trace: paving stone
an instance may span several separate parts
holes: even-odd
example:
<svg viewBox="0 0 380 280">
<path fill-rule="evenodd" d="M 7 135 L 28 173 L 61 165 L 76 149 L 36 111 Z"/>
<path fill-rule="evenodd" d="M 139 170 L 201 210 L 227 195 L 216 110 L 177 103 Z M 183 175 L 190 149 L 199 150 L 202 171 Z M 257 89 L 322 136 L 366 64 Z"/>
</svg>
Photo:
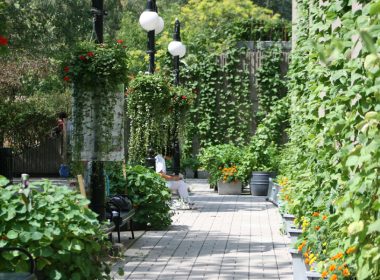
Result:
<svg viewBox="0 0 380 280">
<path fill-rule="evenodd" d="M 196 210 L 177 211 L 173 217 L 173 225 L 168 230 L 147 232 L 132 244 L 124 254 L 125 258 L 112 268 L 115 279 L 162 279 L 166 280 L 175 279 L 210 279 L 229 279 L 275 279 L 288 280 L 293 279 L 291 258 L 288 252 L 289 238 L 280 234 L 281 224 L 281 219 L 277 208 L 263 198 L 246 195 L 236 196 L 220 196 L 211 189 L 205 180 L 194 180 L 192 185 L 192 198 L 197 206 Z M 125 271 L 125 276 L 117 276 L 117 267 L 123 267 Z"/>
</svg>

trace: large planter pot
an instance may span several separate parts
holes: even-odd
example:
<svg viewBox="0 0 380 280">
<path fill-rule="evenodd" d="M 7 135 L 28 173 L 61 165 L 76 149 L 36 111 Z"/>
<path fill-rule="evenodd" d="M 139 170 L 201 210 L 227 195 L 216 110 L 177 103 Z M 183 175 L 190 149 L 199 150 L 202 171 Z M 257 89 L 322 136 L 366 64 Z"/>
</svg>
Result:
<svg viewBox="0 0 380 280">
<path fill-rule="evenodd" d="M 252 172 L 252 176 L 250 181 L 250 185 L 251 193 L 254 196 L 267 196 L 268 194 L 269 182 L 269 178 L 271 173 L 267 172 Z"/>
<path fill-rule="evenodd" d="M 306 274 L 307 272 L 305 264 L 301 253 L 294 249 L 290 249 L 289 251 L 292 257 L 293 273 L 293 279 L 296 280 L 303 280 L 307 279 L 307 275 Z"/>
<path fill-rule="evenodd" d="M 223 195 L 239 195 L 241 194 L 242 184 L 240 181 L 231 182 L 229 183 L 221 181 L 218 181 L 218 194 Z"/>
</svg>

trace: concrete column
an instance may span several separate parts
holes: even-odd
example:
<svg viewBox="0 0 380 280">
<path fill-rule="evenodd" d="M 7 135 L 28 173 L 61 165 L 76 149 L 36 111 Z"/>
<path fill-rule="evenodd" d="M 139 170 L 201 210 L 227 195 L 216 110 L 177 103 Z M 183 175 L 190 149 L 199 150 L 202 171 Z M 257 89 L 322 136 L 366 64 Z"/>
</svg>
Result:
<svg viewBox="0 0 380 280">
<path fill-rule="evenodd" d="M 297 38 L 296 36 L 297 16 L 297 0 L 292 0 L 292 51 L 295 47 Z"/>
</svg>

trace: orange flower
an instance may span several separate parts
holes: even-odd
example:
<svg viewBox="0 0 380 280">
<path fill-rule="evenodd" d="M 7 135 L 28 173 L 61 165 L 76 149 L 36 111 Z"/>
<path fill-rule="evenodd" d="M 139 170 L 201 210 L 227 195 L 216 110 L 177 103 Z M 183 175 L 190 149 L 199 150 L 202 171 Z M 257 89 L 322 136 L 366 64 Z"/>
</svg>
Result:
<svg viewBox="0 0 380 280">
<path fill-rule="evenodd" d="M 331 260 L 334 260 L 339 259 L 343 257 L 343 253 L 339 252 L 339 253 L 332 257 L 331 256 Z"/>
<path fill-rule="evenodd" d="M 347 252 L 345 253 L 350 254 L 356 251 L 356 247 L 354 246 L 349 248 L 345 251 Z"/>
<path fill-rule="evenodd" d="M 345 276 L 349 276 L 350 274 L 349 270 L 346 268 L 343 270 L 343 275 Z"/>
<path fill-rule="evenodd" d="M 326 278 L 328 274 L 328 272 L 327 271 L 323 271 L 321 274 L 322 279 L 323 278 Z"/>
<path fill-rule="evenodd" d="M 327 216 L 325 215 L 323 215 L 322 219 L 325 220 L 327 219 Z"/>
<path fill-rule="evenodd" d="M 309 264 L 309 259 L 307 257 L 304 262 L 305 264 Z"/>
<path fill-rule="evenodd" d="M 315 212 L 311 215 L 314 217 L 318 217 L 319 216 L 319 212 Z"/>
<path fill-rule="evenodd" d="M 302 251 L 303 248 L 302 244 L 298 246 L 298 250 L 299 252 Z"/>
<path fill-rule="evenodd" d="M 331 266 L 330 264 L 329 271 L 334 271 L 336 269 L 336 265 L 335 264 L 332 264 Z"/>
<path fill-rule="evenodd" d="M 306 258 L 308 258 L 308 255 L 310 255 L 306 252 L 302 255 Z"/>
<path fill-rule="evenodd" d="M 338 278 L 339 277 L 335 274 L 333 274 L 330 278 L 330 280 L 337 280 Z"/>
<path fill-rule="evenodd" d="M 318 231 L 320 228 L 320 226 L 316 226 L 315 229 L 316 230 Z"/>
<path fill-rule="evenodd" d="M 340 272 L 343 268 L 343 266 L 339 266 L 338 269 Z"/>
</svg>

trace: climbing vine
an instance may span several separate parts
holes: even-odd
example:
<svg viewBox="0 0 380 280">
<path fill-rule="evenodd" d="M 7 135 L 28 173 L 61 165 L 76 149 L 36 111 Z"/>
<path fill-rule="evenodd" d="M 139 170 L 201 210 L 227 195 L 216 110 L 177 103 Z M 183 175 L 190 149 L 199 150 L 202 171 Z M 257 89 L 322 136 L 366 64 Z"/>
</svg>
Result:
<svg viewBox="0 0 380 280">
<path fill-rule="evenodd" d="M 186 83 L 198 96 L 196 104 L 190 111 L 190 120 L 188 126 L 190 138 L 186 142 L 185 152 L 189 154 L 198 152 L 198 148 L 227 143 L 242 145 L 247 144 L 254 131 L 252 112 L 254 108 L 253 99 L 251 92 L 253 86 L 250 77 L 247 60 L 247 50 L 241 41 L 250 40 L 279 40 L 288 38 L 289 23 L 280 19 L 279 15 L 275 15 L 269 10 L 256 6 L 250 1 L 215 1 L 193 0 L 183 7 L 181 16 L 186 24 L 184 30 L 184 40 L 188 42 L 189 56 L 185 59 L 186 68 L 184 72 L 184 79 Z M 212 33 L 213 37 L 207 36 Z M 224 15 L 221 19 L 220 14 Z"/>
<path fill-rule="evenodd" d="M 295 214 L 302 223 L 304 232 L 297 248 L 304 253 L 306 262 L 310 263 L 309 255 L 314 254 L 313 265 L 326 277 L 337 279 L 353 277 L 359 279 L 378 279 L 380 275 L 380 218 L 379 214 L 380 124 L 379 92 L 380 74 L 380 43 L 377 30 L 380 23 L 380 1 L 367 1 L 363 3 L 356 1 L 311 1 L 297 0 L 298 9 L 297 40 L 293 56 L 290 75 L 291 125 L 289 132 L 290 142 L 282 155 L 282 173 L 290 178 L 283 194 L 287 210 Z"/>
<path fill-rule="evenodd" d="M 261 63 L 260 67 L 257 70 L 255 75 L 257 87 L 257 94 L 259 101 L 259 109 L 256 116 L 256 122 L 260 123 L 265 116 L 272 111 L 272 107 L 276 101 L 285 96 L 286 92 L 285 80 L 281 71 L 282 53 L 282 49 L 280 43 L 274 43 L 272 46 L 266 47 L 259 45 L 259 50 L 262 54 Z"/>
<path fill-rule="evenodd" d="M 160 151 L 165 148 L 167 141 L 168 134 L 166 132 L 168 129 L 166 121 L 170 113 L 171 101 L 170 89 L 166 80 L 161 76 L 157 74 L 152 75 L 138 74 L 130 83 L 127 93 L 127 113 L 130 120 L 130 134 L 128 148 L 128 158 L 130 162 L 136 164 L 143 163 L 149 148 L 152 148 L 156 151 Z"/>
</svg>

